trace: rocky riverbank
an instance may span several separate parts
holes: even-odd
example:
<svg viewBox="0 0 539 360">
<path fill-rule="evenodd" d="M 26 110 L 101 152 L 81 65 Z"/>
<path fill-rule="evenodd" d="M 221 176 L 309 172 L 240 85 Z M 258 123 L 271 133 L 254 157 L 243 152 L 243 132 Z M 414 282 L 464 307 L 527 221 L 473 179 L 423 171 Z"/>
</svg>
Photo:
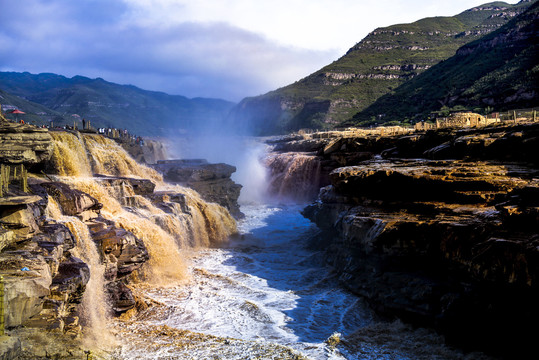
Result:
<svg viewBox="0 0 539 360">
<path fill-rule="evenodd" d="M 387 137 L 367 132 L 354 136 L 343 136 L 336 132 L 332 134 L 314 134 L 305 138 L 293 137 L 275 142 L 279 152 L 305 151 L 319 162 L 321 190 L 317 202 L 303 210 L 305 215 L 322 230 L 316 245 L 326 249 L 327 260 L 334 268 L 343 284 L 366 299 L 381 314 L 398 317 L 415 324 L 434 327 L 443 333 L 451 343 L 469 349 L 478 349 L 507 358 L 526 358 L 533 348 L 537 332 L 533 330 L 539 318 L 539 288 L 538 284 L 539 252 L 539 123 L 516 126 L 430 132 Z"/>
<path fill-rule="evenodd" d="M 1 122 L 0 127 L 0 162 L 2 166 L 2 196 L 0 200 L 0 271 L 5 289 L 5 329 L 9 336 L 1 338 L 0 357 L 25 359 L 48 358 L 86 358 L 85 350 L 94 346 L 86 341 L 90 338 L 102 348 L 107 339 L 107 325 L 95 323 L 109 314 L 120 315 L 140 305 L 130 289 L 134 283 L 181 279 L 183 270 L 179 249 L 218 243 L 235 231 L 235 223 L 226 210 L 218 205 L 206 203 L 193 190 L 164 184 L 157 172 L 139 165 L 111 140 L 104 139 L 98 135 L 84 135 L 74 132 L 50 132 L 33 126 Z M 31 173 L 22 177 L 19 169 L 22 164 Z"/>
</svg>

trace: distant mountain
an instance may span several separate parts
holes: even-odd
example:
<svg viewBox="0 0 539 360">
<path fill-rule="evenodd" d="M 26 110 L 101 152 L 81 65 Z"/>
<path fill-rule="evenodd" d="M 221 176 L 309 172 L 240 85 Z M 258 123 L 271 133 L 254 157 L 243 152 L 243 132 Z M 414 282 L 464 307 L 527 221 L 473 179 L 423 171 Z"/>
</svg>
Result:
<svg viewBox="0 0 539 360">
<path fill-rule="evenodd" d="M 347 123 L 351 125 L 364 125 L 377 121 L 396 121 L 406 119 L 427 119 L 429 114 L 438 112 L 441 116 L 452 110 L 473 109 L 477 112 L 496 109 L 498 111 L 539 106 L 539 2 L 536 2 L 525 12 L 515 18 L 501 28 L 458 49 L 456 55 L 438 64 L 379 99 L 365 110 L 357 114 Z"/>
<path fill-rule="evenodd" d="M 440 62 L 453 56 L 460 47 L 496 30 L 524 11 L 535 1 L 524 1 L 515 5 L 499 2 L 494 2 L 472 8 L 455 16 L 426 18 L 410 24 L 400 24 L 374 30 L 338 60 L 303 79 L 287 86 L 260 96 L 243 99 L 232 111 L 229 121 L 238 127 L 243 127 L 257 134 L 275 134 L 303 128 L 329 128 L 337 126 L 367 108 L 383 96 L 394 91 L 399 87 Z"/>
<path fill-rule="evenodd" d="M 0 72 L 0 89 L 4 91 L 3 97 L 0 101 L 4 106 L 15 105 L 30 115 L 37 124 L 43 124 L 54 118 L 55 123 L 72 124 L 77 115 L 90 121 L 93 127 L 111 127 L 127 129 L 132 133 L 144 135 L 161 135 L 184 130 L 202 129 L 213 124 L 220 123 L 235 103 L 217 99 L 196 98 L 191 99 L 181 96 L 145 90 L 129 85 L 121 85 L 109 82 L 99 78 L 95 79 L 79 76 L 71 78 L 49 73 L 39 74 L 8 72 Z M 38 110 L 33 108 L 38 104 L 48 110 Z"/>
<path fill-rule="evenodd" d="M 67 121 L 62 114 L 39 104 L 31 102 L 20 97 L 11 94 L 0 89 L 0 105 L 1 105 L 3 114 L 8 118 L 16 119 L 16 116 L 8 113 L 15 109 L 20 109 L 24 111 L 25 115 L 19 119 L 25 118 L 23 120 L 39 125 L 48 124 L 52 122 L 56 124 L 64 123 Z"/>
</svg>

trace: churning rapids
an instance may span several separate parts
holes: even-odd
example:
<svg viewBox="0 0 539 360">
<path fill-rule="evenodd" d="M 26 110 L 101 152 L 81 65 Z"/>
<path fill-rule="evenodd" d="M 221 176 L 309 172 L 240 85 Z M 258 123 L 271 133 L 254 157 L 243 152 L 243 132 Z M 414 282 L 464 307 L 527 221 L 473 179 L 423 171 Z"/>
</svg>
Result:
<svg viewBox="0 0 539 360">
<path fill-rule="evenodd" d="M 114 320 L 114 329 L 121 345 L 115 352 L 114 357 L 126 359 L 453 359 L 477 358 L 472 354 L 467 356 L 444 345 L 441 337 L 429 330 L 412 328 L 397 321 L 389 322 L 380 320 L 369 309 L 363 300 L 339 286 L 338 279 L 324 263 L 323 251 L 314 249 L 311 243 L 317 228 L 301 215 L 302 205 L 270 204 L 266 202 L 241 205 L 246 217 L 238 223 L 239 234 L 226 247 L 194 249 L 188 257 L 188 280 L 183 284 L 167 287 L 140 286 L 134 290 L 150 307 L 140 310 L 134 318 Z"/>
<path fill-rule="evenodd" d="M 300 359 L 304 357 L 316 359 L 343 359 L 340 351 L 323 342 L 332 336 L 337 340 L 337 332 L 346 333 L 368 323 L 371 318 L 358 298 L 337 287 L 337 282 L 321 264 L 321 254 L 308 250 L 307 242 L 314 227 L 299 214 L 300 206 L 249 205 L 242 208 L 247 217 L 239 223 L 240 238 L 232 241 L 227 248 L 201 250 L 192 256 L 190 269 L 191 281 L 186 285 L 169 288 L 147 289 L 144 294 L 151 299 L 159 310 L 154 309 L 130 323 L 120 323 L 126 346 L 122 351 L 123 356 L 150 359 L 172 357 L 195 359 L 250 359 L 254 358 L 273 359 Z M 153 337 L 153 345 L 148 345 L 149 336 Z"/>
<path fill-rule="evenodd" d="M 189 154 L 182 157 L 197 155 L 213 162 L 224 162 L 236 165 L 235 181 L 244 186 L 242 190 L 244 219 L 237 223 L 238 234 L 226 241 L 229 236 L 236 233 L 236 225 L 228 212 L 216 204 L 205 203 L 193 190 L 164 183 L 159 173 L 138 164 L 113 141 L 96 136 L 53 133 L 56 160 L 61 180 L 95 197 L 104 206 L 100 212 L 137 236 L 145 239 L 150 258 L 148 266 L 132 286 L 137 308 L 113 320 L 107 316 L 104 296 L 105 266 L 101 263 L 87 225 L 78 219 L 64 215 L 52 199 L 48 207 L 48 216 L 68 225 L 81 245 L 77 254 L 91 266 L 91 276 L 82 303 L 87 328 L 85 338 L 90 346 L 105 358 L 120 359 L 383 359 L 477 359 L 483 356 L 465 355 L 444 345 L 442 338 L 431 331 L 412 328 L 397 321 L 387 322 L 376 317 L 362 299 L 340 287 L 337 277 L 325 264 L 323 249 L 316 250 L 312 244 L 317 228 L 300 214 L 304 206 L 271 199 L 261 188 L 282 195 L 286 189 L 296 193 L 303 191 L 307 182 L 317 179 L 320 166 L 314 156 L 286 154 L 266 156 L 267 149 L 259 143 L 251 143 L 235 152 L 227 146 L 229 158 L 214 158 L 204 153 Z M 116 176 L 134 176 L 153 180 L 161 190 L 183 193 L 190 216 L 177 206 L 165 212 L 143 197 L 134 194 L 133 189 L 103 187 L 93 176 L 93 172 Z M 124 206 L 126 196 L 139 207 Z M 271 169 L 265 169 L 260 158 L 265 158 Z"/>
<path fill-rule="evenodd" d="M 468 357 L 445 346 L 441 337 L 425 329 L 413 329 L 398 322 L 384 322 L 376 319 L 361 299 L 341 288 L 329 269 L 323 265 L 322 253 L 310 249 L 309 240 L 315 228 L 299 214 L 302 207 L 297 205 L 249 205 L 242 208 L 247 217 L 239 223 L 241 237 L 232 241 L 227 248 L 202 249 L 192 254 L 190 268 L 191 280 L 186 284 L 173 287 L 149 288 L 138 289 L 153 305 L 131 320 L 117 320 L 115 326 L 123 346 L 115 353 L 119 358 L 136 359 L 452 359 L 476 358 L 471 353 Z"/>
</svg>

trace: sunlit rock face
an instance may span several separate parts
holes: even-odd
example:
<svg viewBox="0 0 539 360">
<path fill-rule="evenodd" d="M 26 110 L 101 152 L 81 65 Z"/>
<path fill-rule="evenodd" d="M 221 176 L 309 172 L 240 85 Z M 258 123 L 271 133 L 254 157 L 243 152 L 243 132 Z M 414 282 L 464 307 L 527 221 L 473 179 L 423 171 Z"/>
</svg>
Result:
<svg viewBox="0 0 539 360">
<path fill-rule="evenodd" d="M 21 124 L 17 124 L 4 121 L 0 121 L 0 163 L 9 164 L 37 164 L 50 158 L 53 150 L 52 139 L 47 130 L 33 126 Z"/>
<path fill-rule="evenodd" d="M 61 332 L 79 333 L 78 324 L 66 323 L 66 318 L 76 316 L 76 304 L 79 303 L 90 275 L 88 266 L 78 258 L 72 255 L 71 251 L 77 244 L 69 229 L 65 225 L 45 220 L 43 203 L 48 200 L 36 195 L 30 196 L 6 196 L 0 200 L 0 220 L 4 234 L 10 234 L 9 241 L 5 242 L 0 257 L 0 267 L 5 282 L 6 327 L 24 326 L 33 327 L 37 326 L 47 329 L 57 329 Z M 42 193 L 43 189 L 31 184 L 31 189 L 36 193 Z"/>
<path fill-rule="evenodd" d="M 49 148 L 46 152 L 39 150 L 33 159 L 3 158 L 0 162 L 32 164 L 49 172 L 46 176 L 28 175 L 29 192 L 25 193 L 21 184 L 10 181 L 7 191 L 0 199 L 0 274 L 4 276 L 6 307 L 6 328 L 21 337 L 16 356 L 31 358 L 50 356 L 60 358 L 78 354 L 82 357 L 81 340 L 86 348 L 112 346 L 113 337 L 107 326 L 107 319 L 113 314 L 121 314 L 135 307 L 136 301 L 128 284 L 134 280 L 154 284 L 168 284 L 182 281 L 186 273 L 182 250 L 226 242 L 229 236 L 236 232 L 236 223 L 228 211 L 219 205 L 205 202 L 194 190 L 164 183 L 161 175 L 152 169 L 138 164 L 114 141 L 97 135 L 55 131 L 50 135 L 46 133 Z M 51 336 L 45 337 L 39 335 L 45 331 Z M 14 130 L 9 136 L 16 136 L 18 132 Z"/>
<path fill-rule="evenodd" d="M 458 344 L 508 354 L 516 348 L 523 352 L 532 348 L 533 335 L 524 324 L 531 327 L 539 320 L 539 311 L 536 305 L 539 300 L 538 276 L 539 272 L 539 191 L 538 172 L 535 155 L 539 149 L 537 141 L 538 123 L 526 126 L 463 132 L 419 135 L 379 139 L 386 144 L 386 150 L 372 151 L 375 158 L 351 166 L 337 167 L 329 174 L 330 185 L 321 189 L 317 202 L 305 209 L 304 214 L 322 229 L 319 246 L 325 248 L 328 262 L 337 270 L 343 283 L 354 292 L 366 297 L 376 310 L 417 323 L 434 326 L 445 334 L 448 340 Z M 357 143 L 368 143 L 367 139 L 357 138 Z M 433 158 L 462 160 L 428 160 L 426 156 Z"/>
</svg>

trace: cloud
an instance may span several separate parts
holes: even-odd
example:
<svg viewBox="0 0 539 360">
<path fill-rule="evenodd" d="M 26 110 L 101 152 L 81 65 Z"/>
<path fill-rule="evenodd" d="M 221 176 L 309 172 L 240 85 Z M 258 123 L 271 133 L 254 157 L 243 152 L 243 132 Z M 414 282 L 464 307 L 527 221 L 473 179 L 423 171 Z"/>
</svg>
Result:
<svg viewBox="0 0 539 360">
<path fill-rule="evenodd" d="M 237 101 L 246 96 L 257 95 L 291 83 L 321 68 L 337 58 L 375 28 L 401 22 L 410 22 L 429 15 L 451 15 L 483 2 L 483 0 L 456 0 L 452 2 L 381 0 L 366 3 L 355 0 L 259 0 L 199 0 L 195 1 L 177 0 L 26 0 L 22 1 L 4 1 L 2 5 L 3 23 L 0 29 L 0 48 L 4 49 L 0 62 L 0 71 L 52 72 L 67 76 L 81 75 L 91 77 L 101 77 L 110 81 L 192 97 L 216 97 Z"/>
<path fill-rule="evenodd" d="M 258 34 L 221 22 L 178 22 L 162 26 L 150 26 L 146 23 L 129 20 L 133 13 L 124 4 L 111 1 L 99 1 L 81 2 L 63 1 L 49 2 L 32 0 L 24 2 L 24 10 L 20 4 L 7 9 L 9 13 L 18 14 L 9 18 L 0 31 L 0 47 L 6 49 L 0 64 L 1 70 L 40 72 L 53 72 L 68 76 L 81 75 L 93 77 L 101 77 L 114 82 L 133 84 L 146 89 L 158 90 L 188 96 L 218 97 L 238 101 L 247 95 L 256 95 L 286 84 L 317 69 L 325 64 L 329 56 L 339 55 L 326 51 L 313 51 L 279 45 Z M 86 3 L 82 8 L 78 3 Z"/>
</svg>

